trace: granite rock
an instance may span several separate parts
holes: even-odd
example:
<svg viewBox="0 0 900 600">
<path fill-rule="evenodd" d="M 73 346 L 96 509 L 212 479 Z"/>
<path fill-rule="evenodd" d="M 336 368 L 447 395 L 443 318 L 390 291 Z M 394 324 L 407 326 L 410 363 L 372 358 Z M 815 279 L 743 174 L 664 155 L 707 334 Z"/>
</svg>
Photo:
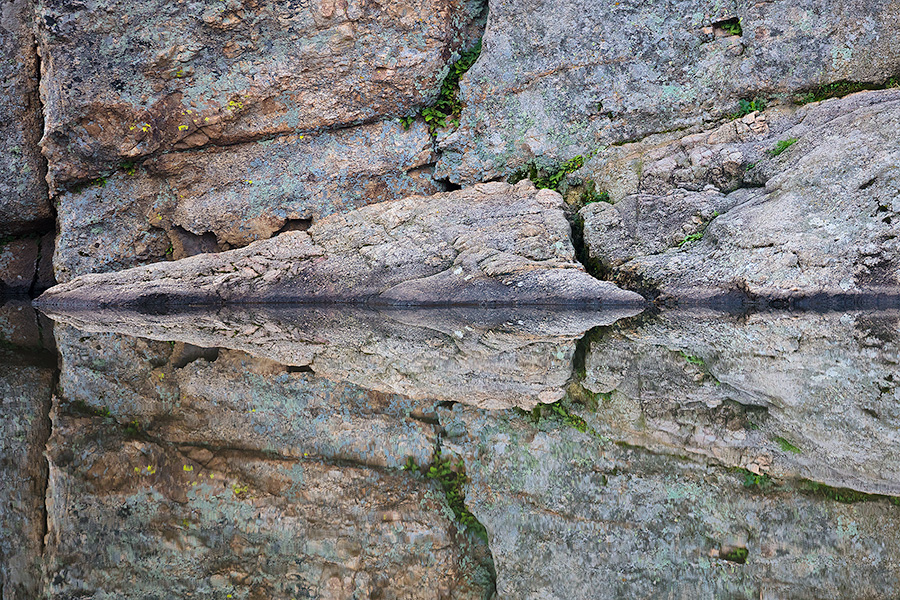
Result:
<svg viewBox="0 0 900 600">
<path fill-rule="evenodd" d="M 610 145 L 717 120 L 738 109 L 738 99 L 784 96 L 844 80 L 880 83 L 900 73 L 900 47 L 896 42 L 899 9 L 896 0 L 780 0 L 752 3 L 711 0 L 593 2 L 589 0 L 492 0 L 481 57 L 462 80 L 463 110 L 460 129 L 442 138 L 439 174 L 461 184 L 508 176 L 529 161 L 557 163 Z"/>
<path fill-rule="evenodd" d="M 427 197 L 416 196 L 369 206 L 320 220 L 307 231 L 291 231 L 237 250 L 203 255 L 106 274 L 88 274 L 51 289 L 37 301 L 44 305 L 146 305 L 207 304 L 274 301 L 368 303 L 399 305 L 642 305 L 642 297 L 591 277 L 576 261 L 561 196 L 551 190 L 537 190 L 526 180 L 514 186 L 495 182 Z"/>
<path fill-rule="evenodd" d="M 612 269 L 613 278 L 639 282 L 663 295 L 687 302 L 734 295 L 747 299 L 788 300 L 842 296 L 896 295 L 900 289 L 900 249 L 896 221 L 900 205 L 900 173 L 897 168 L 900 146 L 894 132 L 900 125 L 900 89 L 860 93 L 795 109 L 780 108 L 749 116 L 710 130 L 623 146 L 612 156 L 590 162 L 584 168 L 601 182 L 613 182 L 612 205 L 591 204 L 580 211 L 585 223 L 585 240 L 591 259 Z"/>
</svg>

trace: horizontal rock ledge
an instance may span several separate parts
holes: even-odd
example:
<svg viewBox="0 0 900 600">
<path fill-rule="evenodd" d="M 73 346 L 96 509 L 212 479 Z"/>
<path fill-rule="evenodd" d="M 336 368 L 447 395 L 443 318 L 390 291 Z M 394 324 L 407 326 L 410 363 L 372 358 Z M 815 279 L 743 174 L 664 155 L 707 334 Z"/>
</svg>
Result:
<svg viewBox="0 0 900 600">
<path fill-rule="evenodd" d="M 47 291 L 35 302 L 40 306 L 107 306 L 156 307 L 213 304 L 241 304 L 266 302 L 329 303 L 411 306 L 436 305 L 514 306 L 519 305 L 638 306 L 646 303 L 640 295 L 593 278 L 576 260 L 561 196 L 550 190 L 537 190 L 529 181 L 514 185 L 496 182 L 427 197 L 415 196 L 369 206 L 320 220 L 307 231 L 293 231 L 235 250 L 135 268 L 113 273 L 84 275 Z"/>
</svg>

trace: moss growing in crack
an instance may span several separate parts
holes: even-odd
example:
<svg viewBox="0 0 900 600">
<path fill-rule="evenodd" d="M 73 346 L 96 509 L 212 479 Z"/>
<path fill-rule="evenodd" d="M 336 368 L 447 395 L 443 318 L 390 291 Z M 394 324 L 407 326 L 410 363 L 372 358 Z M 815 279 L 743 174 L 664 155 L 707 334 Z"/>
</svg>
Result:
<svg viewBox="0 0 900 600">
<path fill-rule="evenodd" d="M 778 444 L 782 451 L 797 454 L 801 454 L 802 450 L 798 447 L 793 444 L 786 439 L 782 437 L 774 437 L 773 440 Z"/>
<path fill-rule="evenodd" d="M 810 495 L 826 498 L 840 503 L 849 504 L 864 502 L 872 502 L 886 500 L 896 506 L 900 506 L 900 498 L 892 496 L 865 493 L 846 488 L 838 488 L 815 482 L 808 480 L 801 480 L 799 484 L 800 491 Z"/>
<path fill-rule="evenodd" d="M 900 77 L 893 77 L 880 83 L 856 82 L 843 80 L 822 86 L 794 96 L 794 102 L 801 105 L 821 101 L 832 98 L 839 98 L 856 92 L 896 88 L 900 87 Z"/>
<path fill-rule="evenodd" d="M 773 148 L 767 151 L 770 156 L 775 157 L 783 153 L 784 152 L 798 141 L 796 137 L 783 140 L 779 141 Z"/>
<path fill-rule="evenodd" d="M 462 53 L 459 59 L 449 67 L 449 72 L 443 82 L 437 99 L 434 104 L 421 110 L 421 115 L 426 122 L 432 135 L 440 128 L 446 127 L 448 123 L 459 126 L 459 119 L 463 105 L 459 98 L 460 77 L 472 67 L 480 54 L 481 50 L 481 41 L 479 40 L 472 49 Z M 407 121 L 401 120 L 407 128 L 410 122 L 406 116 Z"/>
<path fill-rule="evenodd" d="M 455 463 L 450 457 L 443 456 L 439 450 L 435 454 L 433 462 L 424 473 L 427 478 L 436 480 L 441 486 L 448 504 L 458 521 L 487 544 L 488 540 L 486 529 L 468 509 L 465 504 L 464 486 L 469 482 L 465 472 L 464 463 L 461 459 Z M 403 469 L 412 470 L 412 464 L 409 460 Z"/>
</svg>

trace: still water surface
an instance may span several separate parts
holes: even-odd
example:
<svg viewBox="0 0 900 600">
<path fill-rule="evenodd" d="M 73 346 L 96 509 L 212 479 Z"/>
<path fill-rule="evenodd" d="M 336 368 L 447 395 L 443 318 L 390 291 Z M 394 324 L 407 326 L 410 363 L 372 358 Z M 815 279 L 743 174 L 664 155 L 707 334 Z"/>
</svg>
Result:
<svg viewBox="0 0 900 600">
<path fill-rule="evenodd" d="M 680 310 L 657 313 L 442 309 L 378 311 L 263 306 L 165 315 L 99 311 L 41 316 L 23 304 L 0 305 L 0 386 L 4 416 L 0 432 L 0 598 L 108 599 L 429 598 L 579 599 L 589 598 L 898 598 L 900 588 L 900 311 L 722 313 Z"/>
</svg>

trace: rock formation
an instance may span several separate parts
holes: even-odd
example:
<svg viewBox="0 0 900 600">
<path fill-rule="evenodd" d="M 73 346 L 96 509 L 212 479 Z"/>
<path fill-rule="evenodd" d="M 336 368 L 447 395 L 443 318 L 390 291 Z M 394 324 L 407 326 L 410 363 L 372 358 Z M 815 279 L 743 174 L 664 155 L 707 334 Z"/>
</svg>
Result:
<svg viewBox="0 0 900 600">
<path fill-rule="evenodd" d="M 319 220 L 307 232 L 295 231 L 233 251 L 195 256 L 171 263 L 156 264 L 108 274 L 85 275 L 43 294 L 41 305 L 90 305 L 121 306 L 272 302 L 327 302 L 397 305 L 641 305 L 642 297 L 591 277 L 576 261 L 561 197 L 551 190 L 536 190 L 527 180 L 517 185 L 491 183 L 429 197 L 413 197 L 378 204 Z"/>
</svg>

